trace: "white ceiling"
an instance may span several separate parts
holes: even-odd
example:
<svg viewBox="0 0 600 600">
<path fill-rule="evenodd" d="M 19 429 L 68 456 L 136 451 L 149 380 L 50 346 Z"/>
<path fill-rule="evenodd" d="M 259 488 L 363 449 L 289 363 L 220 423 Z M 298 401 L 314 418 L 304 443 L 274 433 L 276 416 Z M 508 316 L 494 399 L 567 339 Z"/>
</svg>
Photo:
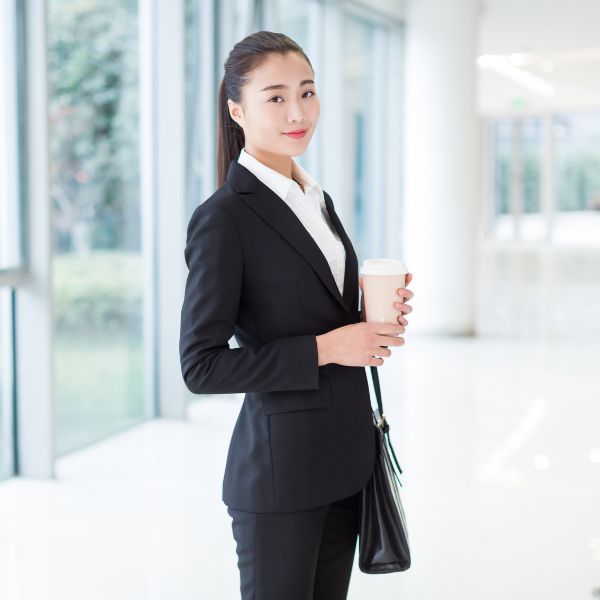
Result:
<svg viewBox="0 0 600 600">
<path fill-rule="evenodd" d="M 482 0 L 481 5 L 479 37 L 479 111 L 485 114 L 500 114 L 520 112 L 541 112 L 561 110 L 600 109 L 600 0 Z"/>
</svg>

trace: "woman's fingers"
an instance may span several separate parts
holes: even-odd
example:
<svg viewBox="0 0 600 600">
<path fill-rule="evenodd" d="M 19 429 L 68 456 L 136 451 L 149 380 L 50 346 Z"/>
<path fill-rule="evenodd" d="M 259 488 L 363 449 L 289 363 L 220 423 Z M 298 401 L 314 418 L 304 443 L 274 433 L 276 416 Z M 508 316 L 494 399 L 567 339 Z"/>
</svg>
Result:
<svg viewBox="0 0 600 600">
<path fill-rule="evenodd" d="M 395 302 L 397 303 L 394 303 L 394 307 L 404 313 L 408 313 L 412 311 L 412 307 L 410 305 L 403 303 L 399 302 Z"/>
<path fill-rule="evenodd" d="M 414 295 L 412 291 L 405 288 L 398 288 L 397 290 L 397 294 L 407 300 L 412 299 Z"/>
<path fill-rule="evenodd" d="M 412 311 L 412 307 L 405 302 L 413 298 L 414 294 L 411 290 L 409 290 L 405 287 L 396 289 L 397 293 L 402 299 L 402 301 L 394 303 L 395 308 L 403 313 L 408 313 Z M 412 273 L 407 273 L 405 280 L 405 286 L 407 286 L 412 280 Z"/>
</svg>

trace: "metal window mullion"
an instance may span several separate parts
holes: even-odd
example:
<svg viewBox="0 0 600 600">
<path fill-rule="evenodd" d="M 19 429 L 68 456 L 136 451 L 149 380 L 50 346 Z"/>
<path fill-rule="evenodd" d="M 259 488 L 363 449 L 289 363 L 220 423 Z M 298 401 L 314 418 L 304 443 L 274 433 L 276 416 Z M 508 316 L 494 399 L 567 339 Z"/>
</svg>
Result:
<svg viewBox="0 0 600 600">
<path fill-rule="evenodd" d="M 16 423 L 14 410 L 16 397 L 15 388 L 14 334 L 14 290 L 8 289 L 0 290 L 0 372 L 2 376 L 0 380 L 0 481 L 15 474 L 16 470 Z M 7 303 L 2 302 L 5 296 L 9 298 Z"/>
<path fill-rule="evenodd" d="M 142 313 L 144 381 L 144 411 L 147 418 L 154 416 L 158 413 L 158 383 L 159 379 L 156 335 L 157 337 L 156 242 L 156 144 L 155 133 L 156 89 L 154 73 L 156 45 L 156 17 L 154 0 L 140 0 L 138 7 L 139 36 L 138 41 L 139 97 L 139 133 L 140 189 L 141 241 L 141 248 L 143 271 Z"/>
<path fill-rule="evenodd" d="M 49 186 L 48 104 L 47 81 L 46 0 L 30 0 L 25 7 L 25 43 L 26 49 L 25 76 L 25 121 L 26 125 L 25 146 L 25 227 L 30 270 L 28 276 L 16 291 L 15 324 L 16 345 L 17 447 L 18 474 L 29 477 L 54 478 L 54 413 L 52 277 L 51 210 Z"/>
<path fill-rule="evenodd" d="M 27 231 L 25 227 L 25 170 L 26 158 L 25 154 L 26 142 L 26 124 L 24 110 L 17 109 L 17 138 L 19 160 L 18 161 L 19 202 L 20 243 L 21 265 L 23 272 L 27 272 L 29 264 Z M 26 85 L 26 68 L 25 64 L 26 50 L 25 23 L 25 0 L 15 0 L 16 14 L 16 63 L 17 85 L 17 107 L 25 106 L 26 99 L 25 95 Z"/>
</svg>

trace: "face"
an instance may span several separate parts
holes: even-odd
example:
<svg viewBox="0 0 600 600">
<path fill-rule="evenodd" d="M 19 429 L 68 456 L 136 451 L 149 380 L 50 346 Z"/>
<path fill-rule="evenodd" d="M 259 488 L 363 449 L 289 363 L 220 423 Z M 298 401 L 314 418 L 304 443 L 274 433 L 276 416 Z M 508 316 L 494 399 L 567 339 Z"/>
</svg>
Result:
<svg viewBox="0 0 600 600">
<path fill-rule="evenodd" d="M 320 105 L 316 90 L 312 68 L 301 55 L 295 52 L 290 52 L 285 55 L 271 54 L 260 66 L 249 73 L 249 79 L 243 87 L 241 104 L 228 100 L 230 116 L 244 129 L 246 150 L 255 156 L 267 159 L 277 156 L 288 157 L 300 155 L 306 150 L 311 139 L 319 117 Z M 285 134 L 299 130 L 306 130 L 304 136 L 296 138 Z"/>
</svg>

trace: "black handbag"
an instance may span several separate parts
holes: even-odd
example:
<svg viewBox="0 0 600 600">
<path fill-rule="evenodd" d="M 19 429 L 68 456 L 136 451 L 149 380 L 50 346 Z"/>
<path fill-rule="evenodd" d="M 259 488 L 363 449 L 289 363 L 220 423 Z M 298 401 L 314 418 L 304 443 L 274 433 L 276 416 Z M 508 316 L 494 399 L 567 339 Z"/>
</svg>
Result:
<svg viewBox="0 0 600 600">
<path fill-rule="evenodd" d="M 386 420 L 383 410 L 377 367 L 370 366 L 377 403 L 377 414 L 373 409 L 374 430 L 376 441 L 376 457 L 374 470 L 370 479 L 363 489 L 361 499 L 361 516 L 359 536 L 359 567 L 362 572 L 370 574 L 388 573 L 407 570 L 411 563 L 407 526 L 398 486 L 402 486 L 399 476 L 402 472 L 389 438 L 389 425 Z"/>
</svg>

